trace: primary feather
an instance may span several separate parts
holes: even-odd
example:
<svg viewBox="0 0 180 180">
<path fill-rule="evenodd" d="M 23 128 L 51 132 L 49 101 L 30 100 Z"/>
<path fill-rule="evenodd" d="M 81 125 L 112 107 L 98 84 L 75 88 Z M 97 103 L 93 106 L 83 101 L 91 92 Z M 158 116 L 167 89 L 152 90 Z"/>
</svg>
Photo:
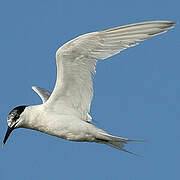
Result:
<svg viewBox="0 0 180 180">
<path fill-rule="evenodd" d="M 56 52 L 57 72 L 57 78 L 55 87 L 53 92 L 47 103 L 53 104 L 55 108 L 65 104 L 69 107 L 73 108 L 79 112 L 79 116 L 83 119 L 88 119 L 87 114 L 90 110 L 91 101 L 93 96 L 93 91 L 92 74 L 95 74 L 95 69 L 97 60 L 102 60 L 114 55 L 127 48 L 138 44 L 139 42 L 164 32 L 173 27 L 175 23 L 170 21 L 154 21 L 150 22 L 146 22 L 133 24 L 110 29 L 102 31 L 89 33 L 78 37 L 70 41 L 65 44 Z"/>
</svg>

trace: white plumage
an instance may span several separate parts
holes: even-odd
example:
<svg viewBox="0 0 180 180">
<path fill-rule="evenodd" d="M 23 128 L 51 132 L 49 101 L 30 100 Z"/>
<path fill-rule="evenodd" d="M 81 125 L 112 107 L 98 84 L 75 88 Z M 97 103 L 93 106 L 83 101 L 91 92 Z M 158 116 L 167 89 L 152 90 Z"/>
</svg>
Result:
<svg viewBox="0 0 180 180">
<path fill-rule="evenodd" d="M 89 33 L 78 37 L 68 42 L 58 49 L 56 53 L 57 73 L 57 78 L 55 87 L 52 94 L 43 88 L 36 87 L 32 87 L 35 92 L 41 97 L 43 104 L 35 106 L 20 106 L 11 111 L 8 117 L 8 130 L 3 143 L 5 143 L 11 131 L 15 128 L 22 127 L 36 130 L 69 140 L 78 141 L 84 141 L 101 143 L 129 152 L 123 148 L 123 145 L 129 141 L 138 141 L 125 138 L 112 136 L 90 123 L 92 119 L 89 114 L 91 103 L 93 96 L 93 89 L 92 74 L 95 74 L 97 60 L 103 60 L 118 53 L 127 48 L 135 45 L 144 40 L 164 32 L 173 27 L 175 23 L 170 21 L 152 21 L 150 22 L 146 22 L 127 25 L 114 28 L 102 31 Z"/>
<path fill-rule="evenodd" d="M 93 96 L 93 87 L 91 74 L 95 74 L 95 69 L 97 60 L 102 60 L 114 55 L 127 48 L 138 44 L 139 42 L 152 37 L 156 35 L 167 31 L 168 29 L 173 27 L 174 22 L 164 21 L 154 21 L 150 22 L 147 22 L 128 25 L 110 29 L 104 31 L 89 33 L 78 37 L 70 41 L 65 44 L 56 52 L 57 74 L 57 79 L 55 88 L 50 98 L 48 103 L 54 106 L 58 107 L 62 103 L 72 107 L 79 111 L 83 120 L 87 114 L 89 112 L 92 98 Z"/>
</svg>

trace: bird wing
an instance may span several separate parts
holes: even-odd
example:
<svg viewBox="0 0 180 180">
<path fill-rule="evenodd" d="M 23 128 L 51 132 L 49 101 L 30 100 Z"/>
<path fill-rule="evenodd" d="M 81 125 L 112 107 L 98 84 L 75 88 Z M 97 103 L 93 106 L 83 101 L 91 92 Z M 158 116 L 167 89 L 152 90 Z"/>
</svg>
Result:
<svg viewBox="0 0 180 180">
<path fill-rule="evenodd" d="M 40 97 L 43 103 L 44 103 L 48 100 L 51 95 L 51 94 L 52 93 L 47 90 L 46 89 L 35 86 L 32 86 L 32 88 Z M 92 120 L 92 118 L 88 112 L 86 116 L 86 121 L 89 122 L 93 121 Z"/>
<path fill-rule="evenodd" d="M 114 55 L 127 48 L 138 44 L 139 42 L 165 32 L 172 27 L 176 23 L 168 21 L 149 21 L 151 22 L 146 22 L 127 25 L 114 28 L 102 31 L 85 34 L 78 37 L 68 42 L 58 49 L 56 53 L 57 73 L 57 77 L 55 87 L 52 94 L 47 102 L 50 105 L 58 111 L 65 106 L 74 110 L 79 113 L 79 115 L 83 120 L 87 120 L 87 113 L 89 112 L 92 98 L 93 96 L 93 91 L 92 74 L 95 74 L 96 60 L 102 60 Z"/>
<path fill-rule="evenodd" d="M 45 103 L 47 101 L 51 94 L 49 91 L 43 88 L 38 87 L 34 86 L 32 86 L 32 88 L 40 97 L 43 103 Z"/>
</svg>

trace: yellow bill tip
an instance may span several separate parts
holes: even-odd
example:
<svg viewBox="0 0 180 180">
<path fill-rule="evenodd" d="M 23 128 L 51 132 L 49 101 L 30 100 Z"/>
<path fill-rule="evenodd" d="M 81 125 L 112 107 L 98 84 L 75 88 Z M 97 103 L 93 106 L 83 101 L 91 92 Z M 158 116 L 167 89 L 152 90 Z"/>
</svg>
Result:
<svg viewBox="0 0 180 180">
<path fill-rule="evenodd" d="M 3 142 L 2 144 L 2 148 L 3 148 L 5 144 Z"/>
</svg>

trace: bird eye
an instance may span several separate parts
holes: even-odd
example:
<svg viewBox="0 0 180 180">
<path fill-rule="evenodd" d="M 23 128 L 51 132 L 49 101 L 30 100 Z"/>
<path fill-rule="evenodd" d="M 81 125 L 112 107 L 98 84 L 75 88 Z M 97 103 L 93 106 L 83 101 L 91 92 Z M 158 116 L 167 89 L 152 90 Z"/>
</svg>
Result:
<svg viewBox="0 0 180 180">
<path fill-rule="evenodd" d="M 20 117 L 17 113 L 14 118 L 14 119 L 18 119 Z"/>
</svg>

